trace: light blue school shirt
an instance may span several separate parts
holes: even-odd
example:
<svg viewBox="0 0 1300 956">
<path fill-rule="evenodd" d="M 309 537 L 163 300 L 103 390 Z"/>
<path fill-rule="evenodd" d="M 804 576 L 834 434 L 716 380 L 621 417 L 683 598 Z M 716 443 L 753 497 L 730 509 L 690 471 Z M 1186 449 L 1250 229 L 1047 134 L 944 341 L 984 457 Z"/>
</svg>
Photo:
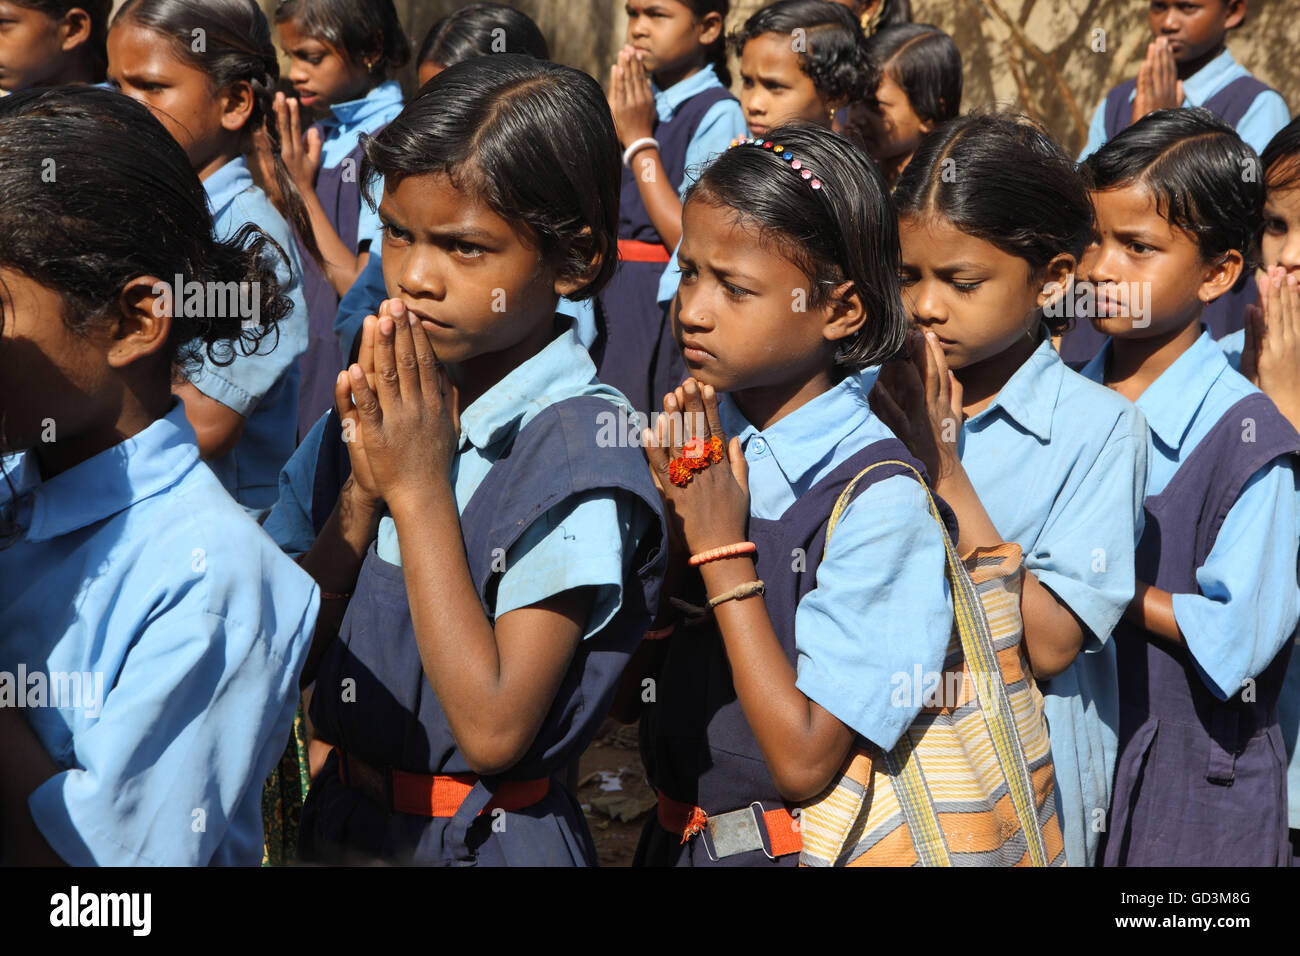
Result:
<svg viewBox="0 0 1300 956">
<path fill-rule="evenodd" d="M 240 156 L 218 169 L 204 183 L 214 221 L 214 236 L 228 240 L 249 223 L 262 228 L 279 246 L 283 256 L 268 246 L 267 254 L 275 257 L 275 277 L 292 305 L 288 314 L 277 324 L 278 332 L 265 336 L 252 355 L 245 355 L 235 346 L 231 365 L 215 365 L 203 349 L 200 367 L 188 378 L 197 390 L 241 415 L 247 422 L 233 450 L 208 463 L 226 489 L 251 514 L 261 518 L 276 500 L 278 473 L 294 451 L 299 387 L 298 359 L 306 350 L 308 339 L 307 311 L 301 285 L 302 272 L 296 245 L 287 224 L 252 178 L 244 159 Z"/>
<path fill-rule="evenodd" d="M 357 145 L 361 133 L 372 134 L 399 116 L 403 108 L 402 90 L 398 82 L 390 80 L 375 87 L 362 98 L 332 105 L 330 116 L 321 121 L 322 137 L 321 168 L 337 167 Z M 376 210 L 371 208 L 363 196 L 360 206 L 357 235 L 358 246 L 368 241 L 374 249 L 382 242 L 382 227 Z M 377 183 L 375 196 L 382 195 L 382 185 Z M 361 182 L 358 168 L 357 183 Z"/>
<path fill-rule="evenodd" d="M 0 551 L 0 670 L 13 675 L 20 664 L 48 675 L 91 674 L 104 690 L 97 702 L 86 696 L 24 711 L 30 727 L 60 770 L 32 793 L 28 804 L 37 826 L 54 851 L 71 865 L 259 865 L 263 855 L 262 785 L 284 749 L 298 701 L 297 682 L 316 622 L 320 593 L 310 577 L 280 552 L 199 461 L 195 435 L 178 401 L 168 414 L 133 437 L 42 483 L 33 453 L 15 456 L 6 462 L 18 493 L 19 539 Z M 0 482 L 0 512 L 12 504 L 7 483 Z"/>
<path fill-rule="evenodd" d="M 1300 618 L 1300 590 L 1297 586 L 1297 549 L 1300 544 L 1300 492 L 1291 456 L 1281 456 L 1260 468 L 1247 482 L 1225 519 L 1210 553 L 1195 573 L 1200 593 L 1172 595 L 1173 613 L 1197 670 L 1207 687 L 1221 700 L 1240 692 L 1246 679 L 1260 674 L 1292 635 Z M 1150 425 L 1148 495 L 1158 495 L 1231 406 L 1258 390 L 1233 369 L 1207 329 L 1136 401 Z M 1095 381 L 1102 382 L 1111 346 L 1110 339 L 1082 372 Z"/>
<path fill-rule="evenodd" d="M 1272 137 L 1290 121 L 1290 113 L 1285 101 L 1276 91 L 1266 91 L 1259 94 L 1238 123 L 1236 129 L 1240 137 L 1258 153 L 1262 153 Z M 1251 74 L 1234 59 L 1226 47 L 1224 51 L 1183 82 L 1184 98 L 1181 107 L 1199 107 L 1234 80 Z M 1080 163 L 1107 142 L 1105 123 L 1105 97 L 1092 116 L 1087 141 L 1079 156 Z M 1135 96 L 1135 90 L 1128 99 L 1131 104 Z"/>
<path fill-rule="evenodd" d="M 588 586 L 596 589 L 583 638 L 596 635 L 621 607 L 623 570 L 654 517 L 622 492 L 594 491 L 571 497 L 539 517 L 505 555 L 505 568 L 497 589 L 494 617 L 531 605 L 569 589 Z M 548 405 L 576 396 L 597 396 L 609 401 L 609 434 L 626 434 L 627 400 L 613 388 L 597 382 L 592 361 L 570 325 L 537 354 L 520 365 L 461 413 L 459 445 L 451 473 L 454 496 L 462 514 L 482 480 L 518 432 Z M 264 527 L 289 554 L 306 552 L 314 539 L 310 515 L 314 473 L 324 425 L 324 418 L 311 431 L 281 476 L 281 497 Z M 387 515 L 380 522 L 375 550 L 382 560 L 401 565 L 395 522 Z"/>
<path fill-rule="evenodd" d="M 1120 395 L 1084 379 L 1065 365 L 1046 336 L 985 409 L 964 422 L 959 438 L 959 456 L 974 488 L 1002 539 L 1022 547 L 1025 567 L 1081 620 L 1085 631 L 1082 649 L 1066 672 L 1041 683 L 1056 778 L 1057 805 L 1069 866 L 1092 866 L 1109 802 L 1118 744 L 1118 676 L 1112 633 L 1134 593 L 1134 557 L 1142 526 L 1147 470 L 1146 427 L 1140 412 Z"/>
<path fill-rule="evenodd" d="M 367 315 L 377 314 L 380 303 L 388 297 L 382 269 L 382 241 L 372 245 L 366 266 L 340 302 L 334 322 L 334 330 L 343 356 L 349 356 L 352 344 Z M 561 296 L 555 309 L 558 313 L 571 316 L 575 319 L 577 334 L 584 347 L 589 348 L 596 338 L 596 330 L 594 310 L 590 299 L 575 302 Z"/>
<path fill-rule="evenodd" d="M 705 166 L 730 146 L 733 139 L 749 135 L 741 105 L 732 98 L 713 105 L 705 114 L 687 146 L 684 163 L 684 174 L 678 196 L 683 197 Z M 665 90 L 660 90 L 652 84 L 658 118 L 662 122 L 670 121 L 678 109 L 692 97 L 704 91 L 722 86 L 714 67 L 711 65 Z M 669 302 L 675 294 L 680 280 L 680 271 L 677 265 L 677 249 L 674 249 L 668 265 L 661 276 L 658 297 L 661 303 Z"/>
<path fill-rule="evenodd" d="M 1279 723 L 1283 736 L 1289 760 L 1288 771 L 1289 824 L 1292 829 L 1300 829 L 1300 746 L 1296 746 L 1300 740 L 1300 635 L 1296 641 L 1278 702 Z M 1244 350 L 1244 330 L 1238 330 L 1218 340 L 1218 345 L 1224 352 L 1230 366 L 1235 371 L 1240 372 L 1242 354 Z"/>
<path fill-rule="evenodd" d="M 727 149 L 734 138 L 747 135 L 747 127 L 740 103 L 731 97 L 716 103 L 705 112 L 688 143 L 684 159 L 683 180 L 678 194 L 682 197 L 704 168 L 718 155 Z M 708 90 L 723 87 L 714 66 L 710 64 L 663 91 L 651 81 L 657 118 L 662 123 L 670 122 L 681 108 L 693 97 Z"/>
<path fill-rule="evenodd" d="M 815 587 L 799 601 L 795 619 L 797 688 L 857 733 L 883 749 L 890 750 L 921 710 L 923 687 L 912 687 L 917 669 L 924 675 L 940 673 L 952 629 L 953 613 L 941 527 L 929 512 L 926 492 L 912 475 L 896 475 L 874 483 L 846 508 L 817 569 Z M 761 432 L 748 422 L 729 396 L 722 396 L 720 411 L 726 435 L 739 437 L 749 469 L 750 507 L 752 517 L 774 520 L 849 457 L 874 442 L 895 437 L 871 411 L 857 376 L 850 376 Z"/>
</svg>

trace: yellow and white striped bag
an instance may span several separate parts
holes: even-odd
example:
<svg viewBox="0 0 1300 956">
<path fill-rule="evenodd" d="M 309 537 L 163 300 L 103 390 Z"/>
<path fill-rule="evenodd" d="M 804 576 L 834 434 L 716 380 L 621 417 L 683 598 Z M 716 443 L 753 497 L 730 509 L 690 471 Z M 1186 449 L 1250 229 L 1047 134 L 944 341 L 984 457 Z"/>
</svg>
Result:
<svg viewBox="0 0 1300 956">
<path fill-rule="evenodd" d="M 959 558 L 924 480 L 909 467 L 928 494 L 931 514 L 943 530 L 955 620 L 942 674 L 927 681 L 938 685 L 911 726 L 887 754 L 870 744 L 853 751 L 835 782 L 801 809 L 802 866 L 948 866 L 1065 865 L 1063 841 L 1055 811 L 1054 776 L 1042 699 L 1023 649 L 1023 626 L 1019 607 L 1022 552 L 1018 545 L 1006 544 Z M 858 474 L 837 501 L 827 530 L 827 545 L 859 479 L 881 462 Z"/>
</svg>

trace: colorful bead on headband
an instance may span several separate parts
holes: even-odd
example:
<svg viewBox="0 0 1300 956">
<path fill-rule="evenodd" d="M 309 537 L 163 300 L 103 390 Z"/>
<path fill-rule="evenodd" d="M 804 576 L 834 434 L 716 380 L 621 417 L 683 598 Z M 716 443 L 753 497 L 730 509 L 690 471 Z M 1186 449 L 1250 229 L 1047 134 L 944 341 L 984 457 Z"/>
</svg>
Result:
<svg viewBox="0 0 1300 956">
<path fill-rule="evenodd" d="M 731 143 L 729 148 L 746 145 L 754 146 L 771 152 L 789 164 L 791 169 L 799 173 L 802 179 L 809 182 L 813 190 L 819 190 L 823 187 L 821 181 L 813 176 L 811 171 L 802 165 L 801 160 L 795 158 L 789 149 L 762 139 L 750 137 L 736 137 Z"/>
</svg>

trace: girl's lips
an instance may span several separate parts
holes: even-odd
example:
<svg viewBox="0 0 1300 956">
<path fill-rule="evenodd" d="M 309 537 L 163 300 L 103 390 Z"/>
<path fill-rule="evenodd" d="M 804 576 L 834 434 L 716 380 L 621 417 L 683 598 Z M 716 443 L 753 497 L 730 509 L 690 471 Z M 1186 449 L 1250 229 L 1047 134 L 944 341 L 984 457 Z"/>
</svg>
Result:
<svg viewBox="0 0 1300 956">
<path fill-rule="evenodd" d="M 298 95 L 298 99 L 301 105 L 306 106 L 312 105 L 319 100 L 319 96 L 316 94 L 310 94 L 299 92 Z"/>
<path fill-rule="evenodd" d="M 716 358 L 713 354 L 699 347 L 695 342 L 683 341 L 681 344 L 681 349 L 684 360 L 688 363 L 699 365 Z"/>
</svg>

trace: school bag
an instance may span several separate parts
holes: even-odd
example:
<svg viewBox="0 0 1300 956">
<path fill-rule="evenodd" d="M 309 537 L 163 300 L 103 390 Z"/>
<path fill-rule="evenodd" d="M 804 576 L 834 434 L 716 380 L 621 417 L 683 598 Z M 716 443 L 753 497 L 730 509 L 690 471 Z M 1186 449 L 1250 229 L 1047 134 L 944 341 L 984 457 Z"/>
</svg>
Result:
<svg viewBox="0 0 1300 956">
<path fill-rule="evenodd" d="M 879 465 L 903 465 L 925 487 L 931 513 L 943 532 L 955 620 L 936 694 L 927 694 L 921 713 L 888 753 L 861 738 L 829 788 L 801 808 L 799 826 L 802 835 L 801 866 L 1064 866 L 1064 845 L 1055 806 L 1053 766 L 1042 699 L 1023 647 L 1023 624 L 1019 609 L 1022 551 L 1016 544 L 976 550 L 964 560 L 959 558 L 926 482 L 911 466 L 896 461 L 876 463 L 860 472 L 844 490 L 833 509 L 826 536 L 827 545 L 859 479 Z M 928 677 L 920 689 L 913 679 L 910 693 L 920 693 L 933 678 Z"/>
</svg>

